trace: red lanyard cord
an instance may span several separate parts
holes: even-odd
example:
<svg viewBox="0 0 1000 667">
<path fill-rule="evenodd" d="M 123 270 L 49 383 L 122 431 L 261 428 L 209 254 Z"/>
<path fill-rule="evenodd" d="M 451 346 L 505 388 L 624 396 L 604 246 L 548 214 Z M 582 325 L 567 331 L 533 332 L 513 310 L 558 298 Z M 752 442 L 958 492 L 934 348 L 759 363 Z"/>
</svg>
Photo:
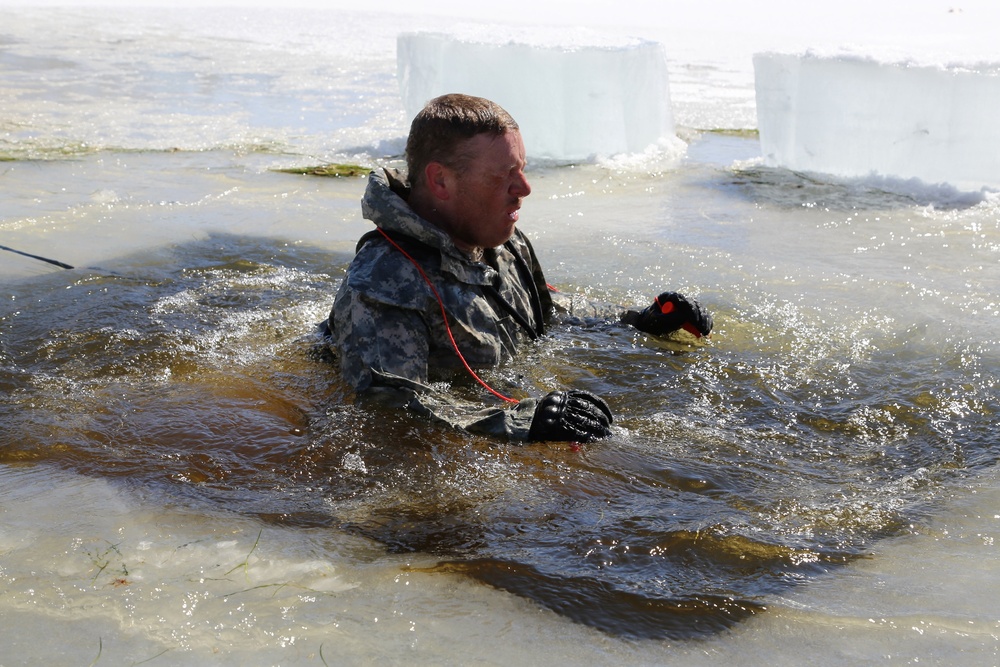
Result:
<svg viewBox="0 0 1000 667">
<path fill-rule="evenodd" d="M 380 227 L 376 227 L 380 234 L 407 259 L 414 265 L 431 290 L 437 300 L 440 307 L 446 331 L 451 342 L 454 350 L 465 368 L 477 382 L 492 394 L 503 401 L 515 404 L 520 402 L 516 399 L 508 397 L 496 391 L 480 378 L 467 362 L 460 350 L 451 330 L 443 301 L 434 285 L 418 262 L 398 244 Z"/>
</svg>

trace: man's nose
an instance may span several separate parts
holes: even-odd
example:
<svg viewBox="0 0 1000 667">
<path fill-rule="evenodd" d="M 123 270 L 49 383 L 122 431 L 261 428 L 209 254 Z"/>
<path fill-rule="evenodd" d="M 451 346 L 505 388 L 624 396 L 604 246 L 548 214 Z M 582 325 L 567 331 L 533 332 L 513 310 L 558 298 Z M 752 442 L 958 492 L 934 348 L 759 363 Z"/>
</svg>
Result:
<svg viewBox="0 0 1000 667">
<path fill-rule="evenodd" d="M 510 191 L 511 194 L 520 198 L 528 196 L 531 192 L 531 187 L 524 173 L 520 172 L 512 184 Z"/>
</svg>

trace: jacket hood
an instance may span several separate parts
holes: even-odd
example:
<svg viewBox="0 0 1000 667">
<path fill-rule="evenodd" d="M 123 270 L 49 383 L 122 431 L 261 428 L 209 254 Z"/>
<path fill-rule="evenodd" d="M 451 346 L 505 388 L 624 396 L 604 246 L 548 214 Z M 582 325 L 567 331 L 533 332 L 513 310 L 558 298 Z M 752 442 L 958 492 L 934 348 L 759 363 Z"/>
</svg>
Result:
<svg viewBox="0 0 1000 667">
<path fill-rule="evenodd" d="M 363 217 L 385 231 L 403 234 L 439 251 L 441 255 L 441 270 L 466 283 L 484 285 L 493 283 L 497 271 L 485 264 L 473 261 L 469 256 L 458 249 L 447 233 L 422 218 L 411 209 L 404 197 L 408 195 L 408 189 L 397 170 L 382 169 L 371 172 L 366 190 L 362 199 L 362 209 Z"/>
<path fill-rule="evenodd" d="M 447 234 L 422 218 L 412 210 L 406 200 L 409 190 L 397 170 L 379 169 L 371 172 L 366 190 L 362 199 L 362 209 L 363 217 L 386 231 L 401 233 L 444 252 L 457 252 L 457 249 Z"/>
</svg>

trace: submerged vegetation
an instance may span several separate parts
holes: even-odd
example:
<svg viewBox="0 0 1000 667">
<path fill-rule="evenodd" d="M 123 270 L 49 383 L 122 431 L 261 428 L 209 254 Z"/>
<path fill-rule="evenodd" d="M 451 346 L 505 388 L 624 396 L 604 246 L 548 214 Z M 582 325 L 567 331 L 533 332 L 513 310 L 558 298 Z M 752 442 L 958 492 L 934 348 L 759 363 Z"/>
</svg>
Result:
<svg viewBox="0 0 1000 667">
<path fill-rule="evenodd" d="M 702 130 L 703 132 L 716 135 L 742 138 L 749 139 L 757 139 L 759 136 L 759 130 L 756 128 L 714 128 L 710 129 Z"/>
<path fill-rule="evenodd" d="M 323 165 L 304 167 L 281 168 L 272 170 L 279 172 L 299 175 L 303 175 L 340 178 L 345 177 L 359 177 L 368 174 L 371 168 L 352 164 L 342 163 L 333 163 Z"/>
</svg>

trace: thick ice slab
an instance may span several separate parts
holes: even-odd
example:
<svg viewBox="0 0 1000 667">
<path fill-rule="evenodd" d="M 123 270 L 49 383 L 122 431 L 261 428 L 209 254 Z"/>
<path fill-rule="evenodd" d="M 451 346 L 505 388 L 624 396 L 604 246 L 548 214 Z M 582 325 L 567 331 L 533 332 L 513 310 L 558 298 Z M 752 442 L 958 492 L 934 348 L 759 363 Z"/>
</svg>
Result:
<svg viewBox="0 0 1000 667">
<path fill-rule="evenodd" d="M 757 111 L 761 146 L 765 161 L 774 166 L 846 177 L 878 176 L 903 179 L 918 179 L 928 184 L 944 183 L 963 190 L 1000 189 L 1000 126 L 997 122 L 997 111 L 1000 107 L 1000 73 L 995 66 L 919 66 L 903 63 L 887 63 L 864 57 L 761 53 L 754 56 Z"/>
<path fill-rule="evenodd" d="M 464 28 L 454 34 L 432 33 L 401 33 L 397 43 L 398 71 L 404 104 L 410 118 L 430 99 L 443 93 L 460 92 L 491 98 L 510 112 L 519 123 L 529 157 L 571 162 L 628 153 L 640 153 L 660 144 L 678 150 L 670 104 L 666 56 L 662 45 L 656 42 L 610 37 L 584 30 L 553 32 L 540 31 L 512 33 L 480 27 Z"/>
</svg>

